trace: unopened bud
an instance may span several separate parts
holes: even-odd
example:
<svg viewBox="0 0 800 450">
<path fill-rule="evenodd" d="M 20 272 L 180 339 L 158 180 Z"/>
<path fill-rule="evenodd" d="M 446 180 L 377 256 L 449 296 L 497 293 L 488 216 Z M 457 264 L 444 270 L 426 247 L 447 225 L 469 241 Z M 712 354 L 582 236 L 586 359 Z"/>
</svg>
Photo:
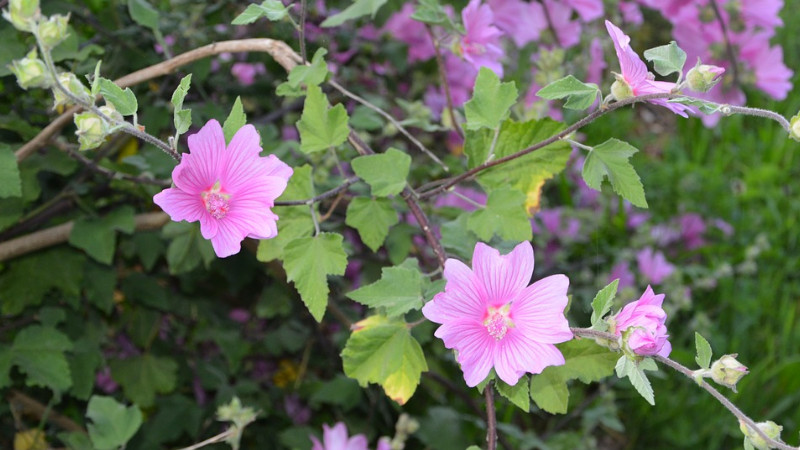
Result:
<svg viewBox="0 0 800 450">
<path fill-rule="evenodd" d="M 759 450 L 767 450 L 775 448 L 771 445 L 754 430 L 740 420 L 740 429 L 752 445 L 754 447 Z M 779 441 L 783 427 L 771 421 L 757 423 L 756 425 L 761 431 L 771 439 Z"/>
<path fill-rule="evenodd" d="M 797 141 L 800 141 L 800 112 L 798 114 L 792 117 L 790 121 L 790 128 L 789 132 L 791 138 Z"/>
<path fill-rule="evenodd" d="M 736 393 L 736 385 L 748 372 L 748 368 L 735 359 L 738 354 L 725 355 L 713 363 L 710 369 L 712 379 L 717 383 L 730 388 Z"/>
<path fill-rule="evenodd" d="M 38 19 L 40 15 L 39 4 L 39 0 L 11 0 L 9 3 L 9 9 L 2 12 L 3 17 L 14 25 L 14 27 L 22 31 L 32 32 L 32 26 L 31 21 Z"/>
<path fill-rule="evenodd" d="M 67 90 L 74 96 L 87 103 L 91 103 L 91 92 L 72 72 L 63 72 L 59 74 L 58 79 L 59 84 Z M 53 90 L 54 98 L 54 109 L 61 105 L 66 105 L 75 103 L 74 101 L 61 91 L 62 90 L 54 86 Z"/>
<path fill-rule="evenodd" d="M 699 58 L 697 63 L 687 74 L 686 79 L 688 88 L 693 91 L 698 92 L 707 92 L 720 81 L 725 69 L 721 67 L 712 65 L 701 64 Z"/>
<path fill-rule="evenodd" d="M 77 128 L 76 134 L 79 140 L 80 146 L 79 150 L 87 150 L 95 148 L 103 144 L 106 138 L 111 132 L 112 125 L 96 114 L 92 112 L 85 112 L 74 116 L 74 121 Z M 104 115 L 110 118 L 120 120 L 123 118 L 110 104 L 99 108 Z"/>
<path fill-rule="evenodd" d="M 36 49 L 34 48 L 22 59 L 13 61 L 9 68 L 12 73 L 16 76 L 19 86 L 26 90 L 31 87 L 49 87 L 51 80 L 49 76 L 44 62 L 37 57 Z"/>
<path fill-rule="evenodd" d="M 69 35 L 67 27 L 69 19 L 69 15 L 53 15 L 46 20 L 39 22 L 38 31 L 41 43 L 46 48 L 53 48 L 65 39 Z"/>
<path fill-rule="evenodd" d="M 611 87 L 611 94 L 615 100 L 620 101 L 630 98 L 634 97 L 634 94 L 630 86 L 627 82 L 622 76 L 618 74 L 614 74 L 616 79 Z"/>
</svg>

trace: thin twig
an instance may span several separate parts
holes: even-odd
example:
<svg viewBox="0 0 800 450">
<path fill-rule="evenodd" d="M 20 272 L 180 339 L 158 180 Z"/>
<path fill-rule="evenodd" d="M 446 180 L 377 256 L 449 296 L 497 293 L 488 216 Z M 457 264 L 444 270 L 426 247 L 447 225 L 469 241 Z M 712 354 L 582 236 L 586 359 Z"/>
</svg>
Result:
<svg viewBox="0 0 800 450">
<path fill-rule="evenodd" d="M 345 191 L 341 191 L 334 199 L 332 203 L 327 212 L 320 217 L 320 222 L 325 222 L 333 213 L 345 195 Z"/>
<path fill-rule="evenodd" d="M 496 413 L 494 402 L 493 382 L 489 382 L 484 389 L 484 394 L 486 403 L 487 425 L 487 446 L 488 450 L 496 450 L 497 444 L 497 436 Z"/>
<path fill-rule="evenodd" d="M 465 136 L 461 127 L 455 114 L 450 88 L 446 75 L 446 70 L 439 46 L 439 42 L 430 26 L 426 24 L 426 29 L 432 41 L 434 47 L 437 65 L 441 83 L 445 93 L 447 106 L 455 131 L 463 140 Z"/>
<path fill-rule="evenodd" d="M 179 449 L 180 450 L 195 450 L 206 446 L 212 444 L 222 441 L 233 435 L 240 430 L 234 426 L 232 426 L 225 431 L 208 439 L 190 446 Z"/>
<path fill-rule="evenodd" d="M 728 33 L 728 29 L 722 16 L 721 11 L 716 1 L 717 0 L 710 0 L 710 4 L 717 20 L 719 22 L 725 44 L 727 56 L 731 65 L 734 84 L 738 87 L 740 82 L 738 70 L 738 64 L 735 51 Z"/>
<path fill-rule="evenodd" d="M 559 36 L 553 22 L 548 8 L 545 1 L 540 0 L 539 3 L 541 6 L 547 23 L 548 29 L 553 36 L 554 44 L 558 47 L 562 47 Z"/>
<path fill-rule="evenodd" d="M 299 38 L 300 54 L 303 65 L 307 62 L 307 58 L 305 38 L 305 30 L 307 10 L 307 0 L 301 0 L 301 6 L 300 21 L 298 29 Z"/>
<path fill-rule="evenodd" d="M 287 206 L 310 205 L 325 199 L 336 195 L 344 191 L 357 181 L 361 180 L 357 177 L 353 177 L 345 180 L 343 184 L 338 186 L 337 187 L 308 199 L 304 200 L 276 201 L 273 205 L 277 206 Z"/>
<path fill-rule="evenodd" d="M 25 414 L 29 414 L 41 419 L 46 416 L 48 421 L 67 431 L 76 432 L 86 434 L 86 430 L 79 424 L 75 422 L 71 419 L 55 411 L 46 414 L 47 407 L 36 400 L 19 391 L 11 389 L 6 396 L 12 410 L 18 410 Z"/>
<path fill-rule="evenodd" d="M 343 94 L 360 103 L 370 109 L 376 112 L 386 119 L 396 127 L 399 132 L 405 136 L 424 153 L 442 167 L 445 172 L 449 172 L 449 168 L 430 150 L 428 149 L 417 139 L 399 122 L 395 118 L 379 107 L 354 93 L 348 90 L 333 79 L 332 79 L 327 82 Z"/>
</svg>

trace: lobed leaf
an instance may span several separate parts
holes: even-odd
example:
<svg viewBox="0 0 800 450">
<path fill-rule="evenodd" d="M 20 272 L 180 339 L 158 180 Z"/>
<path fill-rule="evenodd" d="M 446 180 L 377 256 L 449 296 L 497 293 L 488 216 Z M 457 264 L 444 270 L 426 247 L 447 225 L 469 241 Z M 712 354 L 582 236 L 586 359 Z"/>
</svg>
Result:
<svg viewBox="0 0 800 450">
<path fill-rule="evenodd" d="M 603 317 L 609 312 L 613 304 L 614 299 L 618 289 L 619 279 L 615 279 L 597 293 L 591 304 L 592 308 L 591 322 L 592 328 L 599 329 L 604 322 L 602 322 Z"/>
<path fill-rule="evenodd" d="M 321 27 L 335 27 L 341 25 L 345 22 L 354 19 L 368 15 L 374 18 L 374 17 L 377 12 L 388 0 L 355 0 L 354 3 L 342 11 L 329 17 L 321 23 Z"/>
<path fill-rule="evenodd" d="M 644 188 L 638 175 L 629 161 L 630 157 L 639 150 L 625 142 L 613 138 L 593 148 L 585 160 L 582 172 L 582 176 L 589 187 L 599 191 L 604 178 L 608 179 L 616 193 L 636 206 L 643 208 L 648 207 L 645 197 Z"/>
<path fill-rule="evenodd" d="M 516 103 L 518 92 L 514 82 L 501 83 L 500 78 L 490 69 L 482 67 L 475 82 L 472 98 L 464 104 L 466 119 L 466 129 L 475 130 L 482 128 L 497 129 L 504 120 L 509 116 L 511 106 Z"/>
<path fill-rule="evenodd" d="M 327 304 L 329 289 L 327 279 L 327 275 L 344 275 L 347 264 L 347 256 L 343 247 L 343 237 L 339 234 L 325 232 L 313 237 L 306 237 L 293 240 L 284 248 L 284 264 L 288 281 L 292 281 L 300 294 L 302 300 L 317 321 L 321 321 Z"/>
<path fill-rule="evenodd" d="M 596 84 L 582 82 L 573 76 L 569 75 L 565 77 L 550 83 L 538 91 L 537 95 L 542 98 L 550 100 L 562 99 L 566 98 L 565 109 L 583 110 L 589 108 L 595 101 L 601 92 L 599 88 Z"/>
<path fill-rule="evenodd" d="M 297 123 L 301 141 L 300 150 L 306 153 L 312 153 L 326 150 L 341 144 L 345 142 L 349 134 L 348 115 L 341 103 L 330 109 L 327 97 L 317 85 L 308 85 L 307 94 L 301 118 Z"/>
<path fill-rule="evenodd" d="M 95 449 L 100 450 L 110 450 L 124 446 L 133 436 L 142 424 L 143 417 L 139 408 L 135 405 L 128 407 L 116 401 L 113 397 L 100 396 L 94 395 L 89 401 L 86 415 L 92 422 L 87 425 L 89 436 Z"/>
<path fill-rule="evenodd" d="M 644 57 L 649 61 L 654 63 L 654 68 L 656 72 L 663 76 L 669 75 L 673 73 L 682 73 L 687 57 L 686 52 L 681 49 L 674 40 L 668 44 L 649 49 L 644 51 Z"/>
<path fill-rule="evenodd" d="M 355 228 L 364 243 L 375 253 L 382 246 L 388 234 L 391 227 L 399 222 L 398 214 L 392 204 L 391 200 L 384 198 L 373 198 L 357 197 L 351 201 L 346 210 L 346 225 Z"/>
<path fill-rule="evenodd" d="M 382 308 L 384 313 L 388 317 L 400 316 L 411 310 L 421 309 L 422 305 L 422 276 L 416 268 L 397 266 L 395 267 L 386 267 L 382 269 L 381 279 L 371 284 L 359 288 L 347 294 L 348 297 L 357 302 L 373 308 Z"/>
<path fill-rule="evenodd" d="M 385 153 L 372 155 L 361 156 L 352 160 L 351 164 L 354 172 L 370 186 L 373 195 L 382 197 L 399 194 L 405 186 L 411 163 L 411 157 L 402 151 L 390 147 Z"/>
<path fill-rule="evenodd" d="M 121 115 L 126 116 L 135 114 L 138 109 L 138 103 L 136 97 L 129 87 L 123 90 L 112 81 L 100 76 L 98 84 L 100 93 L 106 101 L 112 104 Z"/>
<path fill-rule="evenodd" d="M 500 188 L 490 192 L 487 201 L 486 207 L 473 212 L 467 219 L 467 228 L 472 231 L 483 241 L 489 241 L 496 234 L 505 240 L 520 241 L 532 239 L 532 232 L 530 222 L 525 209 L 526 195 L 518 190 L 507 188 Z"/>
</svg>

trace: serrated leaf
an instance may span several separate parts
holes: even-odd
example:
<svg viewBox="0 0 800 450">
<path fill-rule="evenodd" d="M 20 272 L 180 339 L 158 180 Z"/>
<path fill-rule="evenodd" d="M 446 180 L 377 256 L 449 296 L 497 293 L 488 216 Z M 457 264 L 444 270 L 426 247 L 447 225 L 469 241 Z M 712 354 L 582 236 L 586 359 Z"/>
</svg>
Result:
<svg viewBox="0 0 800 450">
<path fill-rule="evenodd" d="M 610 310 L 613 304 L 614 299 L 618 289 L 619 279 L 615 279 L 597 293 L 591 304 L 592 308 L 591 323 L 593 328 L 597 328 L 597 325 L 601 322 L 603 318 Z"/>
<path fill-rule="evenodd" d="M 465 105 L 466 125 L 467 129 L 474 130 L 482 128 L 497 129 L 500 125 L 509 115 L 511 106 L 516 103 L 518 92 L 514 82 L 501 83 L 500 78 L 491 70 L 482 66 L 475 82 L 472 98 Z"/>
<path fill-rule="evenodd" d="M 283 259 L 283 252 L 286 245 L 296 239 L 311 236 L 314 231 L 314 227 L 309 207 L 304 205 L 296 206 L 277 206 L 272 209 L 280 218 L 277 222 L 278 230 L 278 235 L 274 238 L 260 241 L 257 253 L 257 260 L 266 262 L 276 259 Z M 284 192 L 276 201 L 306 200 L 313 197 L 314 193 L 311 178 L 311 168 L 308 164 L 294 168 L 294 172 Z M 317 208 L 316 203 L 312 208 Z"/>
<path fill-rule="evenodd" d="M 183 109 L 183 103 L 190 87 L 192 74 L 190 73 L 184 77 L 172 95 L 171 102 L 174 107 L 173 118 L 176 131 L 178 135 L 185 133 L 190 127 L 192 122 L 191 109 Z"/>
<path fill-rule="evenodd" d="M 532 231 L 529 219 L 525 210 L 526 195 L 516 189 L 502 188 L 490 192 L 487 201 L 486 207 L 475 211 L 468 217 L 467 228 L 472 231 L 482 240 L 488 242 L 496 234 L 505 240 L 520 241 L 532 239 Z"/>
<path fill-rule="evenodd" d="M 587 185 L 600 192 L 603 179 L 607 177 L 615 192 L 636 206 L 643 208 L 648 207 L 645 197 L 644 188 L 638 175 L 628 160 L 639 150 L 625 142 L 613 138 L 591 149 L 583 165 L 582 175 Z"/>
<path fill-rule="evenodd" d="M 26 385 L 31 386 L 43 386 L 58 392 L 62 392 L 70 388 L 72 384 L 72 379 L 68 363 L 64 353 L 72 349 L 73 345 L 68 337 L 54 328 L 35 325 L 21 330 L 15 337 L 11 348 L 13 364 L 17 366 L 26 376 Z"/>
<path fill-rule="evenodd" d="M 322 318 L 326 308 L 329 291 L 327 275 L 344 275 L 347 264 L 347 256 L 343 248 L 343 240 L 342 235 L 334 233 L 321 233 L 316 236 L 297 239 L 287 244 L 284 250 L 284 267 L 286 271 L 288 281 L 292 281 L 312 315 L 319 322 Z"/>
<path fill-rule="evenodd" d="M 398 266 L 396 267 L 386 267 L 382 269 L 381 279 L 371 284 L 359 288 L 347 294 L 348 297 L 357 302 L 373 308 L 383 308 L 385 315 L 389 317 L 400 316 L 411 310 L 422 308 L 422 278 L 420 272 L 414 268 Z"/>
<path fill-rule="evenodd" d="M 63 297 L 79 297 L 81 290 L 81 283 L 83 279 L 83 269 L 85 258 L 80 252 L 64 248 L 55 248 L 30 254 L 15 260 L 0 277 L 0 309 L 4 315 L 12 316 L 21 313 L 26 307 L 39 305 L 45 294 L 54 289 L 60 290 Z"/>
<path fill-rule="evenodd" d="M 140 427 L 142 422 L 142 414 L 139 408 L 134 405 L 129 407 L 117 402 L 113 397 L 99 396 L 92 396 L 88 404 L 86 416 L 93 421 L 86 426 L 92 443 L 97 450 L 109 450 L 119 448 L 128 442 Z"/>
<path fill-rule="evenodd" d="M 135 114 L 138 109 L 138 103 L 136 97 L 129 87 L 123 90 L 112 81 L 101 76 L 98 83 L 100 93 L 106 101 L 112 104 L 121 115 L 126 116 Z"/>
<path fill-rule="evenodd" d="M 371 316 L 355 324 L 354 329 L 341 354 L 344 372 L 349 377 L 356 379 L 362 387 L 370 383 L 376 383 L 382 386 L 387 396 L 402 405 L 411 397 L 420 381 L 421 373 L 428 369 L 422 350 L 418 342 L 411 335 L 407 324 L 401 320 L 394 320 L 381 316 Z"/>
<path fill-rule="evenodd" d="M 439 25 L 444 24 L 450 20 L 447 13 L 441 5 L 435 0 L 421 0 L 417 2 L 411 18 L 418 21 L 434 25 Z"/>
<path fill-rule="evenodd" d="M 498 392 L 504 397 L 520 408 L 525 412 L 528 412 L 530 408 L 530 393 L 529 389 L 530 385 L 529 376 L 523 375 L 515 386 L 511 386 L 499 379 L 496 380 L 495 385 Z"/>
<path fill-rule="evenodd" d="M 238 130 L 246 124 L 247 118 L 242 105 L 241 99 L 238 95 L 231 110 L 223 125 L 223 133 L 225 137 L 226 143 L 229 143 Z"/>
<path fill-rule="evenodd" d="M 569 391 L 564 379 L 557 373 L 546 368 L 541 374 L 535 374 L 531 376 L 530 393 L 532 399 L 540 409 L 553 414 L 564 414 L 567 412 L 569 397 Z"/>
<path fill-rule="evenodd" d="M 550 100 L 561 99 L 567 98 L 564 107 L 568 109 L 581 110 L 589 108 L 595 101 L 600 93 L 599 87 L 595 84 L 582 82 L 573 76 L 569 75 L 565 77 L 550 83 L 538 91 L 537 95 L 542 98 Z"/>
<path fill-rule="evenodd" d="M 84 400 L 89 398 L 95 383 L 95 375 L 103 362 L 103 356 L 100 350 L 100 345 L 97 336 L 93 336 L 87 333 L 76 341 L 74 343 L 71 357 L 68 360 L 73 383 L 69 394 L 79 399 Z"/>
<path fill-rule="evenodd" d="M 13 150 L 8 146 L 4 144 L 0 144 L 0 198 L 17 197 L 21 197 L 22 193 L 22 186 L 19 169 L 17 163 L 16 157 Z"/>
<path fill-rule="evenodd" d="M 388 0 L 355 0 L 354 3 L 341 12 L 327 18 L 321 25 L 323 27 L 335 27 L 340 25 L 349 20 L 355 19 L 364 16 L 369 15 L 374 18 L 374 17 L 377 12 Z"/>
<path fill-rule="evenodd" d="M 362 156 L 354 159 L 351 164 L 354 172 L 370 186 L 372 194 L 376 196 L 386 196 L 399 194 L 405 186 L 411 162 L 411 157 L 402 151 L 390 147 L 385 153 L 379 154 Z"/>
<path fill-rule="evenodd" d="M 355 228 L 364 243 L 375 253 L 382 246 L 390 228 L 399 222 L 398 214 L 392 204 L 391 200 L 383 198 L 373 198 L 357 197 L 350 202 L 346 211 L 346 225 Z"/>
<path fill-rule="evenodd" d="M 124 359 L 113 359 L 109 362 L 113 379 L 121 385 L 126 397 L 142 408 L 147 408 L 153 405 L 156 393 L 168 393 L 175 389 L 176 381 L 177 363 L 169 358 L 155 356 L 149 353 Z"/>
<path fill-rule="evenodd" d="M 253 23 L 261 17 L 266 17 L 271 21 L 279 21 L 286 17 L 288 13 L 288 7 L 285 7 L 279 0 L 266 0 L 260 4 L 251 4 L 238 16 L 231 22 L 234 25 L 243 25 Z"/>
<path fill-rule="evenodd" d="M 675 41 L 672 41 L 668 44 L 649 49 L 644 51 L 644 57 L 649 61 L 654 63 L 654 68 L 656 72 L 663 76 L 669 75 L 673 73 L 682 73 L 688 55 L 679 47 Z"/>
<path fill-rule="evenodd" d="M 616 373 L 619 378 L 623 378 L 627 377 L 639 394 L 649 403 L 654 406 L 655 405 L 654 394 L 652 387 L 644 372 L 644 368 L 624 355 L 618 359 L 615 369 Z M 647 359 L 643 361 L 653 361 Z"/>
<path fill-rule="evenodd" d="M 697 353 L 695 360 L 701 368 L 708 369 L 710 366 L 712 355 L 712 349 L 708 341 L 701 335 L 697 332 L 695 332 L 696 349 Z"/>
<path fill-rule="evenodd" d="M 100 218 L 83 218 L 77 219 L 69 237 L 70 244 L 85 251 L 91 257 L 104 264 L 111 264 L 116 248 L 117 231 L 132 233 L 135 228 L 134 209 L 129 206 L 123 206 Z"/>
<path fill-rule="evenodd" d="M 327 53 L 326 48 L 319 48 L 313 56 L 309 65 L 297 65 L 291 71 L 288 76 L 288 85 L 293 88 L 299 88 L 303 85 L 312 85 L 317 86 L 325 80 L 328 74 L 328 67 L 324 57 Z"/>
<path fill-rule="evenodd" d="M 140 25 L 144 26 L 153 30 L 157 30 L 159 27 L 158 23 L 159 19 L 159 12 L 144 0 L 128 0 L 128 11 L 134 21 Z"/>
<path fill-rule="evenodd" d="M 319 87 L 314 85 L 308 85 L 307 93 L 301 118 L 297 123 L 301 141 L 300 150 L 306 153 L 323 151 L 341 144 L 345 142 L 349 134 L 348 115 L 341 103 L 330 109 L 328 99 Z"/>
</svg>

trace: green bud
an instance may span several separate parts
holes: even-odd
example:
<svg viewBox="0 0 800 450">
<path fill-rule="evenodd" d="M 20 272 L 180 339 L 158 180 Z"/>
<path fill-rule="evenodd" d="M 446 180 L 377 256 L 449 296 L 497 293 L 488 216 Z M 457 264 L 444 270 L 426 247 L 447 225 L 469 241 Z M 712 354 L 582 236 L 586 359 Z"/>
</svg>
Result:
<svg viewBox="0 0 800 450">
<path fill-rule="evenodd" d="M 790 137 L 795 140 L 800 142 L 800 112 L 798 114 L 792 117 L 790 121 Z"/>
<path fill-rule="evenodd" d="M 34 48 L 22 59 L 13 61 L 9 68 L 12 73 L 16 76 L 19 86 L 26 90 L 31 87 L 50 87 L 51 81 L 44 62 L 37 57 L 36 49 Z"/>
<path fill-rule="evenodd" d="M 717 66 L 701 64 L 698 57 L 698 62 L 687 74 L 686 79 L 688 88 L 693 91 L 698 92 L 707 92 L 720 81 L 725 69 Z"/>
<path fill-rule="evenodd" d="M 14 27 L 22 31 L 32 32 L 31 20 L 38 20 L 40 15 L 39 4 L 39 0 L 11 0 L 9 3 L 9 10 L 2 10 L 3 17 L 14 25 Z"/>
<path fill-rule="evenodd" d="M 774 448 L 765 440 L 745 423 L 740 421 L 740 429 L 752 446 L 759 450 L 768 450 Z M 763 422 L 757 423 L 756 426 L 770 438 L 774 440 L 780 440 L 780 435 L 782 431 L 783 427 L 772 421 Z"/>
<path fill-rule="evenodd" d="M 736 393 L 736 385 L 748 372 L 748 368 L 735 359 L 738 354 L 725 355 L 713 363 L 710 369 L 711 378 L 717 383 L 730 388 Z"/>
<path fill-rule="evenodd" d="M 620 101 L 630 98 L 634 97 L 633 91 L 628 83 L 624 79 L 620 74 L 615 74 L 616 81 L 612 84 L 611 89 L 611 94 L 615 100 Z"/>
<path fill-rule="evenodd" d="M 80 146 L 79 150 L 87 150 L 95 148 L 101 145 L 105 142 L 105 138 L 111 133 L 112 125 L 96 114 L 92 112 L 86 112 L 74 115 L 74 121 L 77 128 L 76 134 L 79 140 Z M 122 120 L 122 116 L 110 105 L 106 105 L 99 108 L 104 115 L 115 120 Z"/>
<path fill-rule="evenodd" d="M 88 103 L 91 103 L 91 94 L 88 88 L 71 72 L 61 72 L 58 77 L 58 83 L 75 96 Z M 61 105 L 67 105 L 72 104 L 75 102 L 68 97 L 59 89 L 54 87 L 53 89 L 54 99 L 54 109 Z"/>
<path fill-rule="evenodd" d="M 48 18 L 47 20 L 39 22 L 38 31 L 42 45 L 46 48 L 53 48 L 65 39 L 68 35 L 67 27 L 69 19 L 69 15 L 55 15 Z"/>
</svg>

